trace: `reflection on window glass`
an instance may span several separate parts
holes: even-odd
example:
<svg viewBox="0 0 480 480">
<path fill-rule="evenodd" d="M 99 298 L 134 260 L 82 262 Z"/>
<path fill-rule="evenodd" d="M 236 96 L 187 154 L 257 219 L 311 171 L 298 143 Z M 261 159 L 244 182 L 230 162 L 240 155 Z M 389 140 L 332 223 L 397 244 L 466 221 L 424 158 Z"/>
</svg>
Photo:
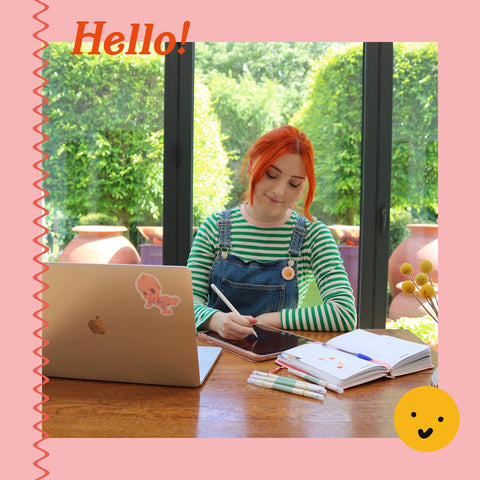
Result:
<svg viewBox="0 0 480 480">
<path fill-rule="evenodd" d="M 389 295 L 390 301 L 388 317 L 396 321 L 397 327 L 410 328 L 431 343 L 436 343 L 436 322 L 431 318 L 437 309 L 436 299 L 422 298 L 421 288 L 422 278 L 415 282 L 416 276 L 422 273 L 421 260 L 427 260 L 433 265 L 429 273 L 434 289 L 438 290 L 438 88 L 438 45 L 434 43 L 399 43 L 394 45 L 393 112 L 392 143 L 392 169 L 390 225 Z M 401 289 L 403 282 L 413 281 L 418 285 L 412 293 L 404 293 Z M 411 274 L 401 273 L 400 268 L 405 262 L 412 266 Z M 409 292 L 410 284 L 405 284 L 404 291 Z"/>
<path fill-rule="evenodd" d="M 46 220 L 50 233 L 45 237 L 50 249 L 50 259 L 57 259 L 73 236 L 72 227 L 79 225 L 120 225 L 126 227 L 125 235 L 136 247 L 141 238 L 135 226 L 140 225 L 161 225 L 163 198 L 163 127 L 164 57 L 155 55 L 71 55 L 72 44 L 53 43 L 44 52 L 44 58 L 48 63 L 42 71 L 48 82 L 42 91 L 49 101 L 42 109 L 48 120 L 43 129 L 49 138 L 44 147 L 48 156 L 43 165 L 49 176 L 44 182 L 44 188 L 50 193 L 44 204 L 50 212 Z"/>
<path fill-rule="evenodd" d="M 297 43 L 197 43 L 195 57 L 196 76 L 195 81 L 194 210 L 194 225 L 198 227 L 209 214 L 243 203 L 246 186 L 241 175 L 240 168 L 248 148 L 262 134 L 280 125 L 291 124 L 304 131 L 312 141 L 316 156 L 317 192 L 310 211 L 317 218 L 331 227 L 337 239 L 355 293 L 357 289 L 360 194 L 363 44 Z"/>
</svg>

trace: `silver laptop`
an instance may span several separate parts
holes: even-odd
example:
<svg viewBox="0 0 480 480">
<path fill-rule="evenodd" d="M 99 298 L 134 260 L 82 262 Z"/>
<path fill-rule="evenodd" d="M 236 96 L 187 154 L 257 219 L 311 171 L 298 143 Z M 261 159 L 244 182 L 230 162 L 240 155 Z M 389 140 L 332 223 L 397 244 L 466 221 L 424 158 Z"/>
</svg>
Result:
<svg viewBox="0 0 480 480">
<path fill-rule="evenodd" d="M 188 267 L 165 266 L 65 263 L 47 263 L 48 270 L 43 274 L 43 280 L 49 287 L 42 295 L 48 306 L 43 312 L 43 318 L 47 323 L 41 334 L 49 342 L 43 349 L 43 355 L 50 361 L 42 370 L 47 377 L 60 377 L 81 379 L 194 387 L 202 384 L 218 358 L 222 348 L 197 346 L 194 322 L 192 285 Z"/>
</svg>

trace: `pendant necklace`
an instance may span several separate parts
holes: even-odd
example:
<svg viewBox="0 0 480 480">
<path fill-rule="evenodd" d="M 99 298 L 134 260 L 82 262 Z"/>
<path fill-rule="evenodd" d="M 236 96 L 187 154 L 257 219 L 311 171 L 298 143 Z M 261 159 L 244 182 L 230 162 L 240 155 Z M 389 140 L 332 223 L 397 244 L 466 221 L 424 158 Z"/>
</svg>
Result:
<svg viewBox="0 0 480 480">
<path fill-rule="evenodd" d="M 291 259 L 289 259 L 287 264 L 288 265 L 283 268 L 281 273 L 282 277 L 286 280 L 292 280 L 295 276 L 295 271 L 293 267 L 295 262 Z"/>
</svg>

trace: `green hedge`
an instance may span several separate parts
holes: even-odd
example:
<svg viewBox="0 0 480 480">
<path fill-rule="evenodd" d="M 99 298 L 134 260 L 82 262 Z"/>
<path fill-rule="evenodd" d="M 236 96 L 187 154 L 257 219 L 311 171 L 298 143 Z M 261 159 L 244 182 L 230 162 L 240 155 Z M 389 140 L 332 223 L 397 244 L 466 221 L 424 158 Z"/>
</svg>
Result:
<svg viewBox="0 0 480 480">
<path fill-rule="evenodd" d="M 49 138 L 44 147 L 48 156 L 43 165 L 49 176 L 43 183 L 49 194 L 45 205 L 51 212 L 47 225 L 59 233 L 61 245 L 71 237 L 71 226 L 77 224 L 83 216 L 90 214 L 113 215 L 118 223 L 130 228 L 130 223 L 149 225 L 161 225 L 163 210 L 163 160 L 164 57 L 155 55 L 71 55 L 72 44 L 53 43 L 45 50 L 44 57 L 48 63 L 42 72 L 49 82 L 44 88 L 44 94 L 49 100 L 42 110 L 49 120 L 43 127 Z M 208 89 L 196 78 L 195 87 L 194 181 L 194 218 L 196 225 L 213 211 L 221 209 L 227 201 L 231 185 L 227 166 L 228 160 L 222 145 L 219 123 L 214 114 Z"/>
<path fill-rule="evenodd" d="M 313 142 L 316 154 L 316 170 L 318 189 L 311 211 L 315 215 L 332 223 L 359 224 L 361 168 L 363 48 L 362 44 L 346 44 L 333 47 L 317 61 L 308 100 L 292 121 L 308 134 Z M 414 215 L 436 217 L 438 201 L 438 85 L 438 54 L 437 43 L 422 44 L 395 44 L 393 82 L 392 199 L 392 207 L 403 209 Z"/>
</svg>

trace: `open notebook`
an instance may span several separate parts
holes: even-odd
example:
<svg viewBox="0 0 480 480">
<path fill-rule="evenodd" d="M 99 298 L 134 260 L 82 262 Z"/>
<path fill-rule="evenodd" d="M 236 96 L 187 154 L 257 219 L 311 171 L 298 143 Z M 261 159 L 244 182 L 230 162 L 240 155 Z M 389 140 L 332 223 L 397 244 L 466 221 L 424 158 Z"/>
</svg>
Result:
<svg viewBox="0 0 480 480">
<path fill-rule="evenodd" d="M 360 329 L 357 329 L 336 337 L 325 343 L 312 342 L 286 350 L 279 355 L 276 362 L 284 367 L 296 369 L 313 376 L 343 388 L 347 388 L 374 380 L 383 377 L 394 377 L 432 368 L 432 363 L 430 347 L 426 344 L 409 341 L 388 335 L 380 335 Z"/>
<path fill-rule="evenodd" d="M 177 266 L 160 266 L 66 263 L 47 263 L 48 270 L 43 274 L 43 281 L 49 285 L 42 298 L 50 305 L 43 311 L 43 318 L 48 324 L 41 333 L 48 343 L 43 349 L 43 355 L 50 361 L 43 369 L 45 376 L 95 380 L 182 386 L 198 386 L 202 384 L 221 352 L 221 347 L 197 347 L 193 308 L 193 294 L 189 268 Z"/>
</svg>

